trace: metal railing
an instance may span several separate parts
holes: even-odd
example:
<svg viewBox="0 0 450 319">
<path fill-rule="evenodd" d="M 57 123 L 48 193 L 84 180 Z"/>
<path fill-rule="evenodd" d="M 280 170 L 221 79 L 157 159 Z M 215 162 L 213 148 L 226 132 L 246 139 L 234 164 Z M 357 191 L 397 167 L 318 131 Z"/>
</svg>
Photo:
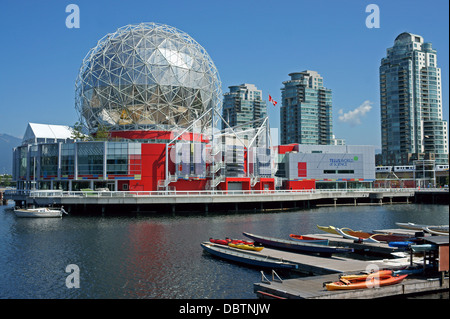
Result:
<svg viewBox="0 0 450 319">
<path fill-rule="evenodd" d="M 413 188 L 363 188 L 359 189 L 315 189 L 293 190 L 230 190 L 226 191 L 220 190 L 177 191 L 177 190 L 141 191 L 73 191 L 51 190 L 5 190 L 5 196 L 19 195 L 33 197 L 117 197 L 115 198 L 136 197 L 167 196 L 227 196 L 258 195 L 262 196 L 271 195 L 279 195 L 286 196 L 298 194 L 343 194 L 380 193 L 390 193 L 395 194 L 404 193 L 432 191 L 439 192 L 448 192 L 449 188 L 429 188 L 425 189 Z"/>
</svg>

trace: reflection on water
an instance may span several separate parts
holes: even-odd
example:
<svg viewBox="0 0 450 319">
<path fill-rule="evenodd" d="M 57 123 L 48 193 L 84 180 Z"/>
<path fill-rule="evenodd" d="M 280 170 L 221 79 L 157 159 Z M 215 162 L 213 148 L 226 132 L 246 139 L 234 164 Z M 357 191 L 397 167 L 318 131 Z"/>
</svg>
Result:
<svg viewBox="0 0 450 319">
<path fill-rule="evenodd" d="M 219 260 L 203 252 L 199 244 L 211 237 L 221 238 L 226 237 L 242 238 L 243 231 L 285 238 L 291 233 L 303 234 L 320 232 L 315 225 L 332 225 L 370 231 L 374 229 L 395 228 L 395 222 L 412 222 L 426 224 L 448 224 L 449 214 L 448 205 L 405 205 L 364 206 L 352 207 L 331 207 L 293 212 L 205 215 L 180 216 L 98 217 L 67 216 L 61 219 L 17 219 L 11 211 L 4 211 L 4 206 L 0 208 L 0 298 L 254 298 L 253 283 L 260 281 L 260 274 L 258 270 Z M 80 289 L 68 289 L 65 283 L 66 277 L 70 275 L 64 271 L 69 264 L 76 264 L 80 269 Z"/>
</svg>

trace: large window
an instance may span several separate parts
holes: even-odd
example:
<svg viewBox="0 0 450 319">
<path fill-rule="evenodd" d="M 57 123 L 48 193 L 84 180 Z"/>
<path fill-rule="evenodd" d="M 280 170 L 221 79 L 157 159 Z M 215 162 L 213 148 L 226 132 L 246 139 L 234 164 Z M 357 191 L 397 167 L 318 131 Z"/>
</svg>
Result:
<svg viewBox="0 0 450 319">
<path fill-rule="evenodd" d="M 107 148 L 107 174 L 116 175 L 128 175 L 128 143 L 123 143 L 109 142 Z"/>
<path fill-rule="evenodd" d="M 94 142 L 90 143 L 78 143 L 78 175 L 103 175 L 103 154 L 104 144 L 101 142 Z"/>
<path fill-rule="evenodd" d="M 64 143 L 62 144 L 61 145 L 61 176 L 64 177 L 68 177 L 68 175 L 74 175 L 74 162 L 75 164 L 74 158 L 75 150 L 74 152 L 75 146 L 74 142 L 69 144 Z"/>
<path fill-rule="evenodd" d="M 141 144 L 139 143 L 128 143 L 129 168 L 129 174 L 132 175 L 141 175 Z"/>
<path fill-rule="evenodd" d="M 56 177 L 58 173 L 57 171 L 58 167 L 58 144 L 43 144 L 41 147 L 41 169 L 40 174 L 42 178 Z"/>
<path fill-rule="evenodd" d="M 354 170 L 324 170 L 323 173 L 326 174 L 354 174 Z"/>
<path fill-rule="evenodd" d="M 27 161 L 28 149 L 25 145 L 24 147 L 20 147 L 18 148 L 19 152 L 19 177 L 23 179 L 25 179 L 27 175 Z"/>
</svg>

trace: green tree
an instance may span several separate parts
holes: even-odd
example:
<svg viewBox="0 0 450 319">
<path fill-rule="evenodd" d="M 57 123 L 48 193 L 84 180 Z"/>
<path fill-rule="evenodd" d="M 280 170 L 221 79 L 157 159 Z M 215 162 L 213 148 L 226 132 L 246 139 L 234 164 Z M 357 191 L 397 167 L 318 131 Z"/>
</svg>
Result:
<svg viewBox="0 0 450 319">
<path fill-rule="evenodd" d="M 80 122 L 76 122 L 73 126 L 72 135 L 71 133 L 71 138 L 77 140 L 87 140 L 87 136 L 83 133 L 83 126 Z"/>
<path fill-rule="evenodd" d="M 13 186 L 14 186 L 15 183 L 12 180 L 12 175 L 6 174 L 1 174 L 0 177 L 0 186 L 4 187 Z"/>
<path fill-rule="evenodd" d="M 99 140 L 101 141 L 108 140 L 110 135 L 109 131 L 105 125 L 101 124 L 100 123 L 95 134 L 95 136 L 93 136 L 94 140 Z"/>
</svg>

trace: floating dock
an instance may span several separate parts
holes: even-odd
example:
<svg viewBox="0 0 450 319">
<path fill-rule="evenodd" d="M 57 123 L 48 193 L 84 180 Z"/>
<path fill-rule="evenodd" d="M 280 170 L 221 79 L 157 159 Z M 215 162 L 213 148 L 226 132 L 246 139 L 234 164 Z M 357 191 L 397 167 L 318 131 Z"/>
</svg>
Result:
<svg viewBox="0 0 450 319">
<path fill-rule="evenodd" d="M 348 253 L 340 255 L 334 255 L 331 257 L 323 257 L 312 254 L 303 254 L 268 248 L 264 248 L 262 251 L 258 252 L 258 255 L 281 259 L 283 260 L 297 265 L 297 271 L 309 275 L 319 275 L 343 273 L 349 273 L 386 267 L 391 267 L 395 265 L 399 267 L 409 265 L 410 261 L 408 257 L 395 259 L 375 260 L 368 261 L 350 258 L 352 253 Z"/>
<path fill-rule="evenodd" d="M 282 280 L 268 281 L 264 276 L 262 282 L 254 284 L 254 293 L 260 298 L 299 299 L 368 299 L 388 297 L 397 297 L 412 294 L 428 293 L 449 290 L 449 278 L 444 276 L 446 271 L 448 275 L 448 236 L 425 236 L 424 240 L 438 246 L 438 249 L 423 254 L 423 258 L 411 256 L 402 258 L 365 261 L 336 256 L 331 258 L 316 257 L 299 254 L 288 255 L 284 257 L 294 261 L 299 265 L 298 269 L 313 276 Z M 425 266 L 428 262 L 438 266 L 436 270 L 440 272 L 430 276 L 425 276 L 429 270 L 420 275 L 410 275 L 400 283 L 395 285 L 368 289 L 346 290 L 328 291 L 323 283 L 339 281 L 339 274 L 353 274 L 382 269 L 396 269 L 415 264 Z M 379 243 L 367 243 L 361 244 L 353 243 L 357 245 L 363 245 L 368 247 L 368 252 L 373 251 L 380 252 L 380 249 L 386 249 L 387 244 Z M 336 242 L 349 241 L 332 234 L 328 234 L 323 237 L 329 237 Z M 265 253 L 273 255 L 286 253 L 284 252 L 274 252 L 268 249 Z M 394 229 L 392 230 L 384 230 L 384 232 L 400 232 Z"/>
<path fill-rule="evenodd" d="M 392 259 L 374 260 L 363 260 L 351 258 L 353 253 L 337 254 L 330 257 L 323 257 L 316 254 L 305 254 L 264 247 L 264 249 L 258 252 L 252 251 L 247 251 L 236 248 L 231 248 L 243 254 L 256 255 L 273 259 L 277 259 L 294 264 L 297 266 L 295 271 L 308 275 L 320 275 L 344 273 L 351 273 L 361 271 L 366 271 L 375 270 L 387 267 L 401 267 L 410 265 L 410 261 L 409 257 Z"/>
<path fill-rule="evenodd" d="M 389 286 L 355 290 L 329 291 L 324 287 L 323 283 L 338 280 L 338 274 L 327 274 L 329 275 L 314 276 L 284 280 L 276 280 L 268 282 L 254 283 L 254 292 L 259 298 L 282 299 L 368 299 L 398 296 L 413 294 L 436 292 L 449 289 L 449 278 L 407 278 L 399 284 Z"/>
</svg>

